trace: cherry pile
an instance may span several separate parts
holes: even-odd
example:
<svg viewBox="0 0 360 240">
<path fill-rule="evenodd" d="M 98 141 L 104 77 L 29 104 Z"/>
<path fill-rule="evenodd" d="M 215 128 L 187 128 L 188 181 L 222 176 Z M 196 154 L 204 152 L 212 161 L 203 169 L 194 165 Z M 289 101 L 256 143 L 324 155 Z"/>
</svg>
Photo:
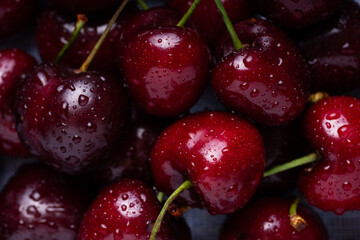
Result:
<svg viewBox="0 0 360 240">
<path fill-rule="evenodd" d="M 323 221 L 324 211 L 339 215 L 360 210 L 360 99 L 355 97 L 360 81 L 360 2 L 356 0 L 288 0 L 196 0 L 192 1 L 172 0 L 159 4 L 151 1 L 91 0 L 11 1 L 0 2 L 0 163 L 0 216 L 0 239 L 111 240 L 161 240 L 213 239 L 228 240 L 277 239 L 338 240 L 328 232 L 335 232 Z M 33 57 L 23 48 L 27 43 L 22 41 L 27 34 L 36 41 L 36 46 L 31 46 Z M 206 215 L 201 231 L 195 227 L 198 216 L 197 207 Z M 206 225 L 209 219 L 216 219 L 216 226 Z"/>
</svg>

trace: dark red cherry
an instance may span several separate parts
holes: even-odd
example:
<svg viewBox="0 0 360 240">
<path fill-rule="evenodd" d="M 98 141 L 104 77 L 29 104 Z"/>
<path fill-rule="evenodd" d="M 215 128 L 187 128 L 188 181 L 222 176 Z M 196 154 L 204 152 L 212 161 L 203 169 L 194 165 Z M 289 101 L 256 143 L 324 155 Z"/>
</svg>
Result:
<svg viewBox="0 0 360 240">
<path fill-rule="evenodd" d="M 122 134 L 127 123 L 129 115 L 129 103 L 120 80 L 108 75 L 95 72 L 84 72 L 76 74 L 69 68 L 52 64 L 43 64 L 36 67 L 27 77 L 18 90 L 15 103 L 16 125 L 19 135 L 32 154 L 38 157 L 44 162 L 66 173 L 75 174 L 90 171 L 101 159 L 105 159 L 118 139 Z"/>
<path fill-rule="evenodd" d="M 160 205 L 153 190 L 142 182 L 138 180 L 125 179 L 114 183 L 101 191 L 101 192 L 89 208 L 82 221 L 77 240 L 93 240 L 120 239 L 134 239 L 145 240 L 149 239 L 153 225 L 161 209 Z M 185 239 L 180 237 L 190 234 L 178 235 L 173 231 L 169 218 L 166 218 L 162 223 L 161 229 L 156 239 L 180 240 Z"/>
<path fill-rule="evenodd" d="M 176 27 L 164 27 L 143 30 L 127 44 L 123 46 L 119 60 L 119 69 L 121 69 L 127 87 L 136 103 L 149 114 L 168 117 L 178 115 L 187 111 L 198 100 L 206 86 L 208 80 L 210 65 L 210 53 L 205 43 L 196 32 L 188 28 Z"/>
<path fill-rule="evenodd" d="M 228 107 L 245 115 L 260 123 L 268 125 L 283 125 L 288 123 L 297 118 L 304 109 L 309 91 L 309 81 L 310 75 L 309 70 L 304 60 L 295 45 L 278 29 L 270 23 L 263 20 L 256 20 L 252 19 L 243 21 L 235 25 L 236 32 L 245 47 L 235 52 L 234 52 L 231 40 L 229 36 L 225 36 L 222 40 L 218 50 L 218 56 L 226 55 L 215 67 L 213 71 L 211 83 L 214 91 L 219 100 Z"/>
<path fill-rule="evenodd" d="M 151 170 L 149 158 L 150 158 L 150 153 L 155 143 L 157 138 L 168 123 L 163 119 L 148 115 L 138 110 L 134 106 L 131 126 L 128 135 L 123 138 L 117 145 L 116 151 L 108 160 L 101 162 L 95 171 L 95 178 L 103 184 L 109 184 L 119 179 L 126 178 L 138 179 L 148 183 L 152 182 Z"/>
<path fill-rule="evenodd" d="M 213 0 L 202 0 L 192 15 L 191 19 L 199 29 L 199 30 L 204 38 L 211 46 L 215 47 L 220 35 L 227 29 L 223 21 L 216 5 Z M 221 0 L 222 3 L 229 17 L 232 22 L 237 22 L 244 19 L 249 18 L 252 14 L 252 6 L 251 1 L 241 0 Z M 183 0 L 169 0 L 168 5 L 185 13 L 189 8 L 193 1 Z"/>
<path fill-rule="evenodd" d="M 344 9 L 335 17 L 327 21 L 312 28 L 305 30 L 299 34 L 299 44 L 310 67 L 312 78 L 311 85 L 312 91 L 326 91 L 330 93 L 341 93 L 348 90 L 352 90 L 360 85 L 359 79 L 360 79 L 360 4 L 353 1 L 345 1 Z"/>
<path fill-rule="evenodd" d="M 82 218 L 86 210 L 92 199 L 92 194 L 87 187 L 77 179 L 58 173 L 47 167 L 39 164 L 23 165 L 7 184 L 0 195 L 0 239 L 42 239 L 65 240 L 75 240 L 77 232 Z"/>
<path fill-rule="evenodd" d="M 341 4 L 346 1 L 342 0 L 334 0 L 330 1 L 324 0 L 258 0 L 259 10 L 261 13 L 276 24 L 286 28 L 300 28 L 306 26 L 311 25 L 327 18 L 333 14 L 336 11 L 341 8 Z"/>
<path fill-rule="evenodd" d="M 59 9 L 67 11 L 75 14 L 86 13 L 97 13 L 113 8 L 111 7 L 116 8 L 117 5 L 120 5 L 121 1 L 122 0 L 103 0 L 100 2 L 97 0 L 50 0 L 48 1 Z"/>
<path fill-rule="evenodd" d="M 190 206 L 201 207 L 206 207 L 211 214 L 218 214 L 231 213 L 240 208 L 247 202 L 254 193 L 262 177 L 265 160 L 265 150 L 261 135 L 253 125 L 236 115 L 223 112 L 209 112 L 191 115 L 179 120 L 165 130 L 158 139 L 151 154 L 151 161 L 152 171 L 156 186 L 161 191 L 169 195 L 186 180 L 191 180 L 194 187 L 183 192 L 179 198 Z"/>
<path fill-rule="evenodd" d="M 302 136 L 299 121 L 297 121 L 288 125 L 279 127 L 271 127 L 261 126 L 259 128 L 264 140 L 266 151 L 265 171 L 285 163 L 303 156 L 306 153 L 304 140 Z M 296 168 L 272 175 L 262 179 L 257 191 L 258 193 L 272 195 L 286 192 L 297 186 L 297 179 L 300 168 Z"/>
<path fill-rule="evenodd" d="M 308 111 L 304 120 L 304 132 L 308 140 L 317 150 L 322 157 L 313 168 L 303 171 L 299 179 L 299 187 L 310 204 L 327 211 L 332 211 L 341 215 L 344 211 L 360 209 L 360 125 L 360 100 L 349 97 L 331 97 L 314 104 Z"/>
<path fill-rule="evenodd" d="M 7 38 L 16 33 L 27 26 L 31 22 L 35 15 L 36 4 L 37 5 L 35 0 L 16 0 L 18 1 L 10 0 L 2 0 L 0 3 L 0 40 Z"/>
<path fill-rule="evenodd" d="M 74 30 L 76 22 L 76 16 L 74 15 L 63 13 L 49 8 L 44 10 L 39 19 L 36 32 L 36 39 L 40 56 L 44 62 L 53 62 L 58 54 L 64 46 L 70 39 Z M 104 31 L 111 16 L 109 15 L 102 15 L 104 16 L 93 17 L 89 17 L 89 21 L 84 26 L 74 43 L 62 59 L 61 63 L 75 68 L 79 67 L 85 60 Z M 130 5 L 120 16 L 121 16 L 115 23 L 104 42 L 101 46 L 90 67 L 92 69 L 102 71 L 109 71 L 116 72 L 115 58 L 116 56 L 116 46 L 124 29 L 125 20 L 126 20 L 139 11 L 134 6 Z"/>
<path fill-rule="evenodd" d="M 16 157 L 26 156 L 29 154 L 27 150 L 20 140 L 17 132 L 15 128 L 14 116 L 11 108 L 16 90 L 16 88 L 19 83 L 25 76 L 37 63 L 34 58 L 25 52 L 17 49 L 0 50 L 0 153 Z"/>
<path fill-rule="evenodd" d="M 258 239 L 275 240 L 327 240 L 329 239 L 327 231 L 320 217 L 310 208 L 300 204 L 297 208 L 297 214 L 303 218 L 307 222 L 307 226 L 298 232 L 290 223 L 289 210 L 293 201 L 289 199 L 273 198 L 269 198 L 267 199 L 254 200 L 245 206 L 246 207 L 231 215 L 230 215 L 223 225 L 220 234 L 219 240 L 254 240 Z"/>
<path fill-rule="evenodd" d="M 177 26 L 183 15 L 180 11 L 166 6 L 158 6 L 160 7 L 155 7 L 139 13 L 129 21 L 126 25 L 122 38 L 131 40 L 131 38 L 143 29 L 159 27 Z M 194 28 L 190 22 L 186 25 L 192 26 Z M 124 44 L 124 43 L 120 41 L 120 44 Z"/>
</svg>

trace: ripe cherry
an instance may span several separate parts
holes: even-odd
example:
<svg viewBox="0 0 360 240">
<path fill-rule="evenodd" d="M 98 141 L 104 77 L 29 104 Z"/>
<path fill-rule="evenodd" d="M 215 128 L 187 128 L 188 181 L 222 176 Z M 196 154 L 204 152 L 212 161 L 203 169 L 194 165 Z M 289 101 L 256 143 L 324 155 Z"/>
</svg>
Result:
<svg viewBox="0 0 360 240">
<path fill-rule="evenodd" d="M 302 172 L 299 179 L 299 187 L 309 203 L 325 211 L 332 211 L 338 214 L 342 214 L 345 211 L 360 209 L 360 164 L 359 160 L 360 154 L 360 100 L 349 97 L 331 97 L 320 101 L 313 105 L 308 111 L 304 120 L 304 132 L 308 140 L 317 150 L 320 154 L 321 158 L 313 167 Z"/>
<path fill-rule="evenodd" d="M 86 210 L 92 199 L 93 194 L 86 185 L 79 180 L 56 172 L 48 167 L 39 164 L 23 165 L 7 184 L 0 195 L 0 239 L 43 239 L 66 240 L 74 240 L 82 218 Z"/>
<path fill-rule="evenodd" d="M 17 49 L 0 50 L 0 153 L 16 157 L 25 156 L 29 154 L 25 146 L 21 142 L 15 127 L 14 116 L 11 107 L 13 103 L 16 88 L 19 83 L 25 76 L 37 63 L 34 58 L 25 52 Z"/>
</svg>

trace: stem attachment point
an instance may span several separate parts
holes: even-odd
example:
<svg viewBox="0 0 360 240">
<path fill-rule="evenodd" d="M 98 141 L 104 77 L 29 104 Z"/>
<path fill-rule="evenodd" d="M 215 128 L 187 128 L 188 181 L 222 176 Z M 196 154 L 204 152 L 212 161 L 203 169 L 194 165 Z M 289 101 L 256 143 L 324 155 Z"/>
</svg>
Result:
<svg viewBox="0 0 360 240">
<path fill-rule="evenodd" d="M 300 231 L 304 229 L 307 225 L 307 222 L 301 216 L 297 214 L 297 207 L 301 199 L 301 197 L 299 197 L 291 204 L 289 214 L 290 222 L 291 226 L 295 228 L 296 231 Z"/>
</svg>

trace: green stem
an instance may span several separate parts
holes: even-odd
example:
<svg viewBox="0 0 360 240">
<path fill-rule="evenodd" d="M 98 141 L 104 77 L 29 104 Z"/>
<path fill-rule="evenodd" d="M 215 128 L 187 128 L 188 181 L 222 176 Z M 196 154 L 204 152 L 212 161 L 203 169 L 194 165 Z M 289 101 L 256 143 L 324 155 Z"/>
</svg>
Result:
<svg viewBox="0 0 360 240">
<path fill-rule="evenodd" d="M 200 2 L 200 0 L 194 0 L 192 4 L 188 10 L 182 18 L 177 25 L 179 27 L 183 27 L 192 14 L 199 4 Z"/>
<path fill-rule="evenodd" d="M 312 153 L 310 154 L 305 156 L 291 161 L 281 165 L 275 167 L 269 170 L 265 171 L 263 177 L 267 177 L 271 175 L 272 175 L 300 166 L 316 161 L 318 158 L 317 154 L 316 153 Z"/>
<path fill-rule="evenodd" d="M 214 0 L 222 16 L 224 22 L 232 39 L 234 46 L 236 51 L 242 48 L 243 48 L 243 46 L 237 35 L 233 26 L 229 18 L 223 5 L 220 0 Z"/>
<path fill-rule="evenodd" d="M 160 203 L 163 203 L 165 195 L 163 192 L 159 192 L 157 195 L 157 198 Z"/>
<path fill-rule="evenodd" d="M 148 5 L 142 0 L 137 0 L 137 2 L 141 7 L 142 9 L 146 11 L 147 10 L 149 9 Z"/>
<path fill-rule="evenodd" d="M 168 198 L 159 214 L 157 219 L 154 225 L 151 233 L 150 240 L 155 240 L 156 236 L 160 229 L 162 221 L 166 213 L 168 208 L 170 205 L 174 200 L 177 197 L 184 191 L 192 187 L 193 185 L 191 181 L 190 180 L 186 180 L 173 192 L 169 198 Z"/>
<path fill-rule="evenodd" d="M 299 197 L 291 204 L 289 212 L 290 224 L 293 227 L 298 231 L 300 231 L 304 229 L 307 225 L 307 222 L 301 216 L 297 214 L 297 208 L 300 202 L 301 198 L 302 197 Z"/>
<path fill-rule="evenodd" d="M 91 62 L 95 56 L 99 49 L 109 32 L 113 25 L 117 19 L 121 12 L 124 8 L 128 1 L 129 0 L 123 0 L 122 4 L 120 6 L 117 10 L 114 15 L 109 22 L 104 32 L 96 43 L 94 47 L 87 58 L 82 65 L 76 72 L 86 72 L 89 67 Z"/>
<path fill-rule="evenodd" d="M 78 14 L 77 17 L 77 21 L 72 35 L 70 40 L 68 42 L 59 53 L 56 58 L 55 61 L 56 64 L 58 64 L 69 49 L 78 36 L 81 30 L 85 24 L 88 20 L 84 14 Z"/>
</svg>

